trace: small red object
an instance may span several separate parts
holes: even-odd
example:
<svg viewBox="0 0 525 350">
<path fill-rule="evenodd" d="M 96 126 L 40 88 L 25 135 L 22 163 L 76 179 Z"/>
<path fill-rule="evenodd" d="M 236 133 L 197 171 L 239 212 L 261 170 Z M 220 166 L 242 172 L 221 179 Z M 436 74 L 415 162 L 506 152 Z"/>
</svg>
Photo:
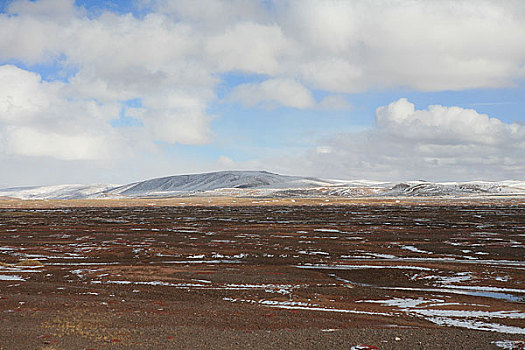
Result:
<svg viewBox="0 0 525 350">
<path fill-rule="evenodd" d="M 371 345 L 360 344 L 352 347 L 351 350 L 378 350 L 378 347 Z"/>
</svg>

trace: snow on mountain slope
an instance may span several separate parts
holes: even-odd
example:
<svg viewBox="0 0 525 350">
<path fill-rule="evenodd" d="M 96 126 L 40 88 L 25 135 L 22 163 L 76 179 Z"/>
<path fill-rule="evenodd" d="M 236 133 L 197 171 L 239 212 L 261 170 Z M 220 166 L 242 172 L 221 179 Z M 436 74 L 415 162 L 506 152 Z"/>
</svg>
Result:
<svg viewBox="0 0 525 350">
<path fill-rule="evenodd" d="M 382 193 L 383 196 L 458 196 L 479 195 L 512 194 L 525 194 L 525 182 L 519 181 L 485 182 L 487 181 L 457 182 L 452 182 L 436 183 L 421 181 L 400 183 L 396 185 L 389 190 Z"/>
<path fill-rule="evenodd" d="M 323 180 L 319 179 L 293 176 L 286 176 L 263 171 L 223 171 L 218 172 L 199 174 L 173 176 L 153 179 L 122 186 L 107 191 L 107 195 L 120 195 L 133 197 L 146 196 L 158 196 L 175 195 L 183 193 L 189 193 L 209 191 L 228 188 L 231 189 L 272 189 L 295 188 L 307 188 L 333 185 L 336 181 Z"/>
<path fill-rule="evenodd" d="M 114 185 L 57 185 L 55 186 L 29 187 L 24 187 L 0 189 L 0 196 L 10 197 L 24 199 L 72 199 L 95 198 L 102 195 L 103 192 L 114 187 Z"/>
<path fill-rule="evenodd" d="M 65 199 L 110 198 L 161 197 L 184 195 L 216 196 L 281 197 L 319 197 L 326 196 L 349 197 L 386 197 L 409 196 L 458 196 L 525 195 L 525 181 L 511 181 L 489 182 L 484 181 L 435 183 L 422 181 L 411 181 L 398 184 L 365 180 L 328 180 L 306 177 L 280 175 L 264 171 L 222 171 L 209 173 L 171 176 L 143 181 L 120 186 L 110 185 L 65 185 L 0 189 L 0 196 L 25 199 Z"/>
</svg>

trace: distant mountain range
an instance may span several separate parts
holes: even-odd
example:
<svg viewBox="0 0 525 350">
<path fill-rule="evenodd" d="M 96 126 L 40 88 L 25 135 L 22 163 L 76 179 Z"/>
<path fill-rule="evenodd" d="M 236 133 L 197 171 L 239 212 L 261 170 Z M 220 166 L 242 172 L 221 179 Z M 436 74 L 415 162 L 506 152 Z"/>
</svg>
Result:
<svg viewBox="0 0 525 350">
<path fill-rule="evenodd" d="M 159 178 L 122 185 L 64 185 L 0 189 L 0 196 L 24 199 L 69 199 L 114 198 L 163 197 L 180 196 L 236 196 L 259 197 L 310 197 L 329 196 L 348 197 L 383 196 L 387 197 L 410 196 L 450 196 L 525 195 L 525 181 L 512 181 L 490 182 L 485 181 L 436 183 L 421 181 L 413 181 L 401 183 L 380 182 L 364 180 L 349 181 L 339 180 L 329 180 L 310 177 L 288 176 L 262 171 L 223 171 L 199 174 L 179 175 Z"/>
</svg>

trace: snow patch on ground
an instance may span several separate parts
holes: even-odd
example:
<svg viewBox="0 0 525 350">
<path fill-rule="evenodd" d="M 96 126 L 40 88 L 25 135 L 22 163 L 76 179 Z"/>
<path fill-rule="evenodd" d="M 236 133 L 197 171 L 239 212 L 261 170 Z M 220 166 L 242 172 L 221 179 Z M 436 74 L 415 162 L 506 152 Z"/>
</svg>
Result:
<svg viewBox="0 0 525 350">
<path fill-rule="evenodd" d="M 525 319 L 525 313 L 520 311 L 513 310 L 505 311 L 490 311 L 468 310 L 463 309 L 459 310 L 450 309 L 451 304 L 442 299 L 430 299 L 420 298 L 416 299 L 408 298 L 395 298 L 384 300 L 359 300 L 358 303 L 373 303 L 382 305 L 392 307 L 409 315 L 419 317 L 441 326 L 450 326 L 512 334 L 525 334 L 525 328 L 507 325 L 499 323 L 489 323 L 484 321 L 490 319 Z M 446 309 L 438 309 L 435 307 L 446 307 Z"/>
<path fill-rule="evenodd" d="M 25 281 L 25 279 L 20 276 L 16 275 L 4 275 L 0 274 L 0 281 Z"/>
</svg>

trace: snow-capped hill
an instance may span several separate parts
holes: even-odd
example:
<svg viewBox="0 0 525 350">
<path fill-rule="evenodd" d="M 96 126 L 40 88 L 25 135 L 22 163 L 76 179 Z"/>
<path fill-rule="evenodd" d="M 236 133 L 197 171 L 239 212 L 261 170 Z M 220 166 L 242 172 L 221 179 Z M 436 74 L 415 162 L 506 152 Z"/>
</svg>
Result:
<svg viewBox="0 0 525 350">
<path fill-rule="evenodd" d="M 454 182 L 435 183 L 422 181 L 400 183 L 396 185 L 389 190 L 382 193 L 383 196 L 458 196 L 481 195 L 512 194 L 525 194 L 525 182 L 515 181 L 490 182 L 480 181 L 476 181 L 460 183 Z"/>
<path fill-rule="evenodd" d="M 65 185 L 0 189 L 0 197 L 7 197 L 25 199 L 69 199 L 114 198 L 163 197 L 187 195 L 219 197 L 223 196 L 266 197 L 345 197 L 349 198 L 366 197 L 421 196 L 450 196 L 463 197 L 468 196 L 525 195 L 525 181 L 511 181 L 489 182 L 482 181 L 437 183 L 422 181 L 411 181 L 397 184 L 366 180 L 329 180 L 307 177 L 281 175 L 264 171 L 223 171 L 207 173 L 170 176 L 122 185 Z"/>
<path fill-rule="evenodd" d="M 312 178 L 280 175 L 264 171 L 223 171 L 209 173 L 173 176 L 153 179 L 122 186 L 106 191 L 107 195 L 119 195 L 132 197 L 149 196 L 162 196 L 211 191 L 219 189 L 271 189 L 294 188 L 307 188 L 332 185 L 331 181 Z"/>
<path fill-rule="evenodd" d="M 24 199 L 72 199 L 95 198 L 102 195 L 103 192 L 114 187 L 114 185 L 60 185 L 52 186 L 30 187 L 23 187 L 0 189 L 0 196 L 10 197 Z"/>
</svg>

